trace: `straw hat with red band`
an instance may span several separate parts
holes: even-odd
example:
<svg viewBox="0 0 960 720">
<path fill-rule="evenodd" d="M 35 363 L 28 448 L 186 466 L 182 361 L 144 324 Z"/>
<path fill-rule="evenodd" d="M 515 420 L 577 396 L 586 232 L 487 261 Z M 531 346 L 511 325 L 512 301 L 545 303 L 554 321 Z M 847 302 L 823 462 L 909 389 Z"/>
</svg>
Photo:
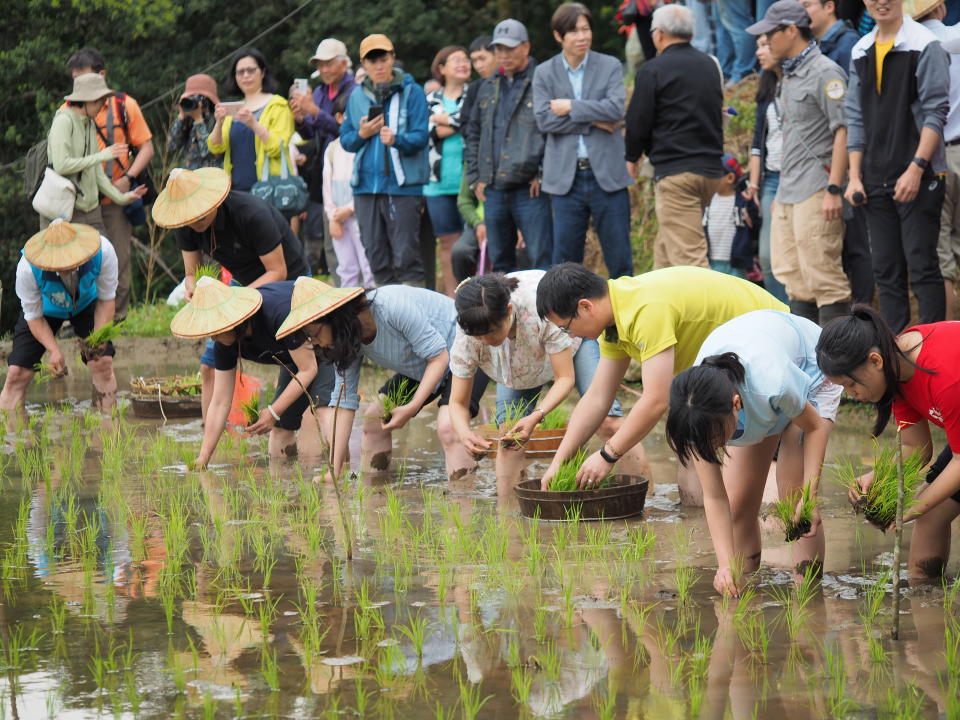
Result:
<svg viewBox="0 0 960 720">
<path fill-rule="evenodd" d="M 52 221 L 48 227 L 32 236 L 24 246 L 24 256 L 29 263 L 42 270 L 56 272 L 71 270 L 78 267 L 95 256 L 101 247 L 100 233 L 93 227 L 79 223 L 73 224 L 58 218 Z"/>
<path fill-rule="evenodd" d="M 152 214 L 157 225 L 169 229 L 182 227 L 194 223 L 215 209 L 223 202 L 230 190 L 231 182 L 230 175 L 221 169 L 213 167 L 207 167 L 196 170 L 177 168 L 171 170 L 166 186 L 160 193 L 153 205 Z"/>
<path fill-rule="evenodd" d="M 331 313 L 365 292 L 363 288 L 338 288 L 307 276 L 301 276 L 296 280 L 291 300 L 291 311 L 277 332 L 276 338 L 280 339 Z"/>
<path fill-rule="evenodd" d="M 170 324 L 171 332 L 176 336 L 186 338 L 205 338 L 231 330 L 256 313 L 262 305 L 263 297 L 256 289 L 238 286 L 228 286 L 214 278 L 205 276 L 198 279 L 191 301 L 175 315 Z"/>
</svg>

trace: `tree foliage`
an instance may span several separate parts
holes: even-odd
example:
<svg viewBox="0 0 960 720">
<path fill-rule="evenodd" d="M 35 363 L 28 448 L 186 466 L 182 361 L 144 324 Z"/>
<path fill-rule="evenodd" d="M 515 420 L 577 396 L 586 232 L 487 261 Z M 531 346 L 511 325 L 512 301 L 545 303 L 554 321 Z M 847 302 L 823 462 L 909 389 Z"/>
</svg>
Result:
<svg viewBox="0 0 960 720">
<path fill-rule="evenodd" d="M 477 35 L 490 33 L 498 19 L 512 16 L 528 24 L 534 56 L 544 60 L 559 49 L 549 30 L 549 19 L 559 0 L 306 0 L 83 0 L 4 0 L 5 27 L 24 30 L 3 33 L 0 39 L 0 62 L 6 70 L 0 77 L 0 167 L 0 235 L 3 239 L 0 260 L 15 259 L 25 240 L 37 229 L 37 219 L 20 191 L 21 167 L 14 164 L 29 147 L 45 136 L 53 115 L 72 85 L 64 64 L 73 51 L 87 45 L 98 48 L 106 58 L 108 83 L 141 101 L 156 142 L 163 142 L 180 87 L 188 75 L 206 70 L 222 84 L 231 53 L 306 3 L 304 8 L 254 43 L 269 59 L 283 94 L 294 78 L 310 75 L 309 59 L 320 40 L 334 35 L 346 43 L 355 63 L 359 40 L 368 33 L 383 32 L 392 38 L 403 66 L 421 82 L 428 78 L 430 63 L 436 51 L 447 44 L 468 44 Z M 617 3 L 586 1 L 595 16 L 594 48 L 620 56 L 623 50 L 613 17 Z M 8 330 L 20 307 L 13 291 L 14 262 L 4 263 L 0 271 L 4 294 L 0 326 Z M 166 258 L 175 264 L 178 255 L 165 243 Z M 135 300 L 138 285 L 134 277 Z"/>
</svg>

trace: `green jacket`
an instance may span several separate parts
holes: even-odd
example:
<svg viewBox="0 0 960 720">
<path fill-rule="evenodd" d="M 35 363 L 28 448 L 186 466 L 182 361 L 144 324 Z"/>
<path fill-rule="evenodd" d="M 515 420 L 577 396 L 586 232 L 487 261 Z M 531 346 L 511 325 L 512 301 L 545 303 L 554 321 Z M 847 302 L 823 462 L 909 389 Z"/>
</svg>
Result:
<svg viewBox="0 0 960 720">
<path fill-rule="evenodd" d="M 287 149 L 295 128 L 293 115 L 286 99 L 279 95 L 273 95 L 263 109 L 259 123 L 269 131 L 269 140 L 265 143 L 256 135 L 254 142 L 256 156 L 256 164 L 257 180 L 261 178 L 265 159 L 269 158 L 269 175 L 281 175 L 281 143 Z M 221 130 L 221 143 L 212 142 L 212 132 L 207 139 L 208 148 L 214 155 L 223 155 L 223 169 L 227 174 L 231 174 L 232 168 L 231 150 L 229 141 L 230 131 L 234 118 L 228 115 L 224 120 Z"/>
<path fill-rule="evenodd" d="M 77 185 L 76 208 L 85 212 L 93 211 L 99 204 L 100 192 L 119 205 L 127 205 L 131 201 L 126 194 L 117 189 L 105 173 L 102 163 L 112 160 L 113 156 L 107 149 L 99 150 L 94 120 L 80 115 L 69 108 L 62 108 L 55 114 L 48 136 L 47 155 L 54 171 L 72 180 Z"/>
</svg>

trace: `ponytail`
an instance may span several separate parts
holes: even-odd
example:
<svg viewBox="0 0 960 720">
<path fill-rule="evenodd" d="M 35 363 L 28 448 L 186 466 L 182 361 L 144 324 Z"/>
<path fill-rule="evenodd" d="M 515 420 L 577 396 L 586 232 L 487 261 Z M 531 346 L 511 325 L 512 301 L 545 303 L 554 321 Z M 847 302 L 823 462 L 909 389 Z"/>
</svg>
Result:
<svg viewBox="0 0 960 720">
<path fill-rule="evenodd" d="M 486 335 L 500 325 L 508 317 L 508 306 L 513 291 L 517 289 L 519 283 L 517 279 L 500 273 L 468 278 L 458 286 L 455 296 L 455 305 L 458 323 L 465 334 L 474 337 Z"/>
<path fill-rule="evenodd" d="M 727 423 L 733 408 L 733 395 L 739 392 L 739 386 L 745 381 L 745 369 L 736 353 L 728 352 L 705 358 L 699 366 L 689 368 L 675 377 L 671 384 L 669 408 L 666 424 L 666 433 L 668 445 L 677 455 L 684 465 L 696 457 L 713 464 L 721 464 L 727 437 Z"/>
<path fill-rule="evenodd" d="M 872 435 L 876 438 L 883 430 L 890 419 L 893 398 L 900 395 L 900 368 L 904 362 L 913 365 L 919 370 L 933 373 L 912 363 L 897 344 L 895 335 L 878 312 L 868 305 L 860 304 L 853 307 L 848 315 L 831 322 L 822 330 L 816 349 L 817 363 L 824 374 L 831 377 L 846 376 L 859 383 L 856 372 L 867 360 L 870 353 L 875 350 L 882 358 L 886 391 L 881 399 L 875 404 L 876 414 Z"/>
</svg>

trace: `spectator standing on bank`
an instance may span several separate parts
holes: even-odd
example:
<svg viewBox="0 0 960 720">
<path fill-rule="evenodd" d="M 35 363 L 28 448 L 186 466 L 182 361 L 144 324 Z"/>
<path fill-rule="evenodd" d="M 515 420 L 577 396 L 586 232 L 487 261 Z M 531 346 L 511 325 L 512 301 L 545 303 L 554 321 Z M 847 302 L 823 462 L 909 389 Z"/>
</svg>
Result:
<svg viewBox="0 0 960 720">
<path fill-rule="evenodd" d="M 844 271 L 850 282 L 853 303 L 871 303 L 874 295 L 874 282 L 867 227 L 863 209 L 854 208 L 847 203 L 844 207 L 844 218 L 845 224 L 842 259 Z M 811 19 L 811 29 L 820 47 L 821 52 L 840 66 L 845 74 L 849 74 L 851 51 L 860 36 L 849 21 L 837 19 L 837 0 L 802 0 L 802 4 Z"/>
<path fill-rule="evenodd" d="M 167 150 L 172 153 L 181 153 L 176 166 L 192 170 L 204 167 L 221 167 L 222 159 L 210 152 L 207 142 L 208 137 L 215 123 L 214 108 L 219 103 L 216 81 L 211 76 L 204 74 L 189 76 L 177 107 L 177 115 L 172 122 L 167 139 Z"/>
<path fill-rule="evenodd" d="M 340 127 L 333 114 L 333 105 L 341 95 L 348 96 L 357 84 L 350 70 L 350 61 L 346 45 L 336 38 L 325 38 L 318 46 L 310 62 L 319 74 L 320 81 L 310 94 L 292 90 L 289 103 L 294 117 L 297 132 L 310 144 L 307 165 L 301 172 L 307 183 L 310 194 L 303 231 L 304 242 L 308 258 L 314 268 L 320 267 L 321 252 L 325 257 L 326 265 L 332 278 L 337 275 L 337 256 L 327 227 L 322 194 L 322 160 L 329 143 L 339 137 Z"/>
<path fill-rule="evenodd" d="M 654 269 L 675 266 L 708 267 L 707 247 L 702 228 L 702 217 L 719 184 L 723 151 L 722 110 L 722 76 L 715 60 L 692 47 L 693 22 L 691 11 L 679 5 L 666 5 L 654 11 L 651 33 L 660 54 L 643 64 L 637 73 L 635 87 L 626 114 L 626 157 L 628 172 L 636 178 L 640 157 L 647 154 L 654 169 L 656 211 L 659 227 L 654 246 Z"/>
<path fill-rule="evenodd" d="M 467 85 L 460 113 L 461 125 L 461 134 L 466 142 L 470 116 L 475 105 L 477 94 L 482 84 L 482 80 L 491 76 L 498 68 L 492 45 L 492 36 L 484 35 L 474 39 L 468 47 L 471 64 L 479 79 L 475 82 L 471 82 Z"/>
<path fill-rule="evenodd" d="M 845 101 L 846 87 L 844 72 L 835 63 L 822 54 L 813 38 L 809 16 L 797 0 L 779 0 L 771 6 L 762 20 L 747 29 L 752 35 L 766 35 L 772 57 L 781 62 L 783 75 L 777 99 L 783 126 L 782 171 L 773 222 L 771 259 L 774 273 L 785 285 L 792 313 L 824 325 L 831 320 L 847 313 L 850 299 L 849 283 L 842 271 L 843 228 L 841 187 L 847 171 Z"/>
<path fill-rule="evenodd" d="M 231 177 L 231 190 L 248 191 L 261 178 L 264 164 L 269 161 L 269 175 L 279 175 L 281 171 L 281 152 L 286 152 L 294 129 L 294 120 L 286 98 L 271 93 L 274 87 L 274 80 L 264 57 L 255 47 L 243 48 L 235 53 L 224 86 L 227 95 L 243 97 L 241 106 L 218 104 L 215 109 L 215 125 L 208 139 L 208 146 L 213 153 L 223 156 L 223 168 Z"/>
<path fill-rule="evenodd" d="M 801 0 L 801 4 L 806 11 L 810 19 L 810 28 L 819 46 L 822 53 L 841 67 L 845 74 L 849 72 L 849 68 L 852 48 L 861 37 L 847 21 L 837 19 L 837 0 Z"/>
<path fill-rule="evenodd" d="M 126 145 L 127 152 L 107 160 L 104 167 L 107 176 L 122 194 L 132 189 L 136 180 L 146 171 L 154 154 L 151 132 L 136 100 L 122 92 L 114 92 L 95 117 L 98 145 L 101 150 L 118 145 Z M 115 319 L 119 321 L 126 317 L 130 296 L 131 252 L 133 228 L 122 206 L 107 195 L 101 199 L 101 215 L 106 235 L 116 251 L 118 263 L 118 283 L 115 302 Z M 76 52 L 67 60 L 67 68 L 73 78 L 90 73 L 97 73 L 106 78 L 107 73 L 103 56 L 95 49 L 87 47 Z"/>
<path fill-rule="evenodd" d="M 341 287 L 362 287 L 368 289 L 376 286 L 362 242 L 356 216 L 351 181 L 356 156 L 344 150 L 338 136 L 328 144 L 324 152 L 323 162 L 322 187 L 323 202 L 336 259 L 336 271 L 339 277 Z M 335 100 L 331 109 L 338 122 L 343 122 L 349 96 L 342 92 Z"/>
<path fill-rule="evenodd" d="M 734 57 L 729 80 L 731 84 L 739 82 L 755 71 L 755 38 L 746 32 L 746 28 L 753 23 L 755 19 L 751 0 L 716 0 L 720 22 L 730 37 L 734 52 Z M 757 4 L 757 13 L 761 15 L 765 7 L 765 3 L 761 0 Z"/>
<path fill-rule="evenodd" d="M 433 76 L 442 86 L 427 95 L 430 135 L 429 147 L 430 183 L 423 189 L 433 230 L 438 240 L 444 293 L 452 298 L 457 284 L 452 270 L 451 255 L 453 246 L 463 230 L 464 221 L 458 209 L 457 200 L 463 173 L 463 137 L 461 133 L 462 121 L 461 113 L 467 82 L 472 71 L 467 48 L 453 44 L 441 49 L 434 58 L 431 68 Z"/>
<path fill-rule="evenodd" d="M 757 37 L 757 56 L 761 69 L 756 95 L 756 118 L 748 170 L 750 175 L 744 195 L 748 199 L 760 202 L 761 224 L 759 232 L 758 257 L 763 276 L 763 287 L 783 303 L 788 302 L 786 291 L 782 283 L 774 276 L 771 265 L 771 236 L 774 202 L 779 184 L 782 164 L 782 144 L 783 140 L 780 104 L 777 97 L 781 75 L 780 62 L 771 55 L 766 36 Z"/>
<path fill-rule="evenodd" d="M 949 59 L 933 33 L 903 13 L 903 0 L 889 0 L 866 6 L 878 25 L 853 48 L 846 104 L 850 177 L 845 197 L 853 204 L 865 203 L 875 278 L 882 315 L 894 333 L 902 331 L 910 322 L 909 289 L 917 297 L 921 324 L 944 320 L 945 297 L 937 250 L 944 181 L 938 176 L 946 170 L 942 135 L 949 109 Z"/>
<path fill-rule="evenodd" d="M 357 90 L 350 95 L 340 138 L 343 149 L 356 154 L 352 183 L 355 209 L 368 261 L 377 283 L 381 285 L 399 282 L 422 285 L 425 279 L 420 247 L 420 226 L 423 209 L 423 187 L 429 180 L 429 166 L 427 157 L 428 131 L 428 108 L 423 90 L 408 73 L 394 67 L 395 55 L 393 43 L 384 35 L 376 34 L 365 37 L 360 46 L 360 59 L 366 74 Z"/>
<path fill-rule="evenodd" d="M 960 56 L 951 52 L 949 56 L 950 90 L 950 107 L 943 133 L 947 171 L 945 179 L 945 191 L 940 220 L 941 224 L 938 245 L 939 262 L 945 290 L 945 320 L 955 320 L 956 286 L 960 256 Z M 947 10 L 943 0 L 921 0 L 914 4 L 911 13 L 917 21 L 932 32 L 943 42 L 950 40 L 956 41 L 960 34 L 960 27 L 943 25 Z"/>
<path fill-rule="evenodd" d="M 571 2 L 559 6 L 552 16 L 551 29 L 563 51 L 535 68 L 533 84 L 534 110 L 539 128 L 546 136 L 542 190 L 550 196 L 553 220 L 553 264 L 583 261 L 587 229 L 592 216 L 609 276 L 614 278 L 633 274 L 630 234 L 630 205 L 627 188 L 634 182 L 622 161 L 625 151 L 621 129 L 626 99 L 621 62 L 617 58 L 592 51 L 593 18 L 589 9 L 581 3 Z"/>
<path fill-rule="evenodd" d="M 544 269 L 551 265 L 553 238 L 549 198 L 541 193 L 541 172 L 545 139 L 537 128 L 534 114 L 532 82 L 537 63 L 530 55 L 530 43 L 525 25 L 514 19 L 505 19 L 494 28 L 493 41 L 499 70 L 483 82 L 478 92 L 475 109 L 471 113 L 465 151 L 468 177 L 478 198 L 484 205 L 489 255 L 495 272 L 511 272 L 517 267 L 515 235 L 518 230 L 522 234 L 533 267 Z"/>
</svg>

